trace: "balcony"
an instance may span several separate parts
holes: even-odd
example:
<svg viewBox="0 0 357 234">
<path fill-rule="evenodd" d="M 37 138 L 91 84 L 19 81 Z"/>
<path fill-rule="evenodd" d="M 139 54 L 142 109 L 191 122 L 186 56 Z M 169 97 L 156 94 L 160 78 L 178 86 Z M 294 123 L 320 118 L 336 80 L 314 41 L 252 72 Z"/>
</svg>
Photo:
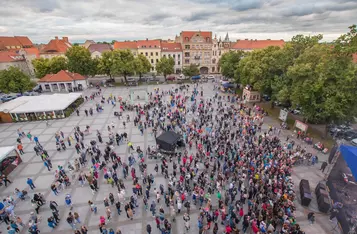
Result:
<svg viewBox="0 0 357 234">
<path fill-rule="evenodd" d="M 200 60 L 201 57 L 199 56 L 194 56 L 195 61 L 196 60 Z"/>
</svg>

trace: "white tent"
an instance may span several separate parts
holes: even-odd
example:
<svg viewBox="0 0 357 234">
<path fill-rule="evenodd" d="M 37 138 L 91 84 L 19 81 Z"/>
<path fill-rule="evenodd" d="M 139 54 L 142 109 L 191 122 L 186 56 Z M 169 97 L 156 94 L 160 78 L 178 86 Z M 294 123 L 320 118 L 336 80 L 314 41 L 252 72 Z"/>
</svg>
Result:
<svg viewBox="0 0 357 234">
<path fill-rule="evenodd" d="M 67 107 L 82 95 L 82 93 L 70 93 L 66 94 L 54 94 L 50 95 L 30 96 L 23 96 L 8 102 L 0 105 L 0 111 L 12 113 L 25 113 L 38 112 L 57 111 L 66 109 Z"/>
</svg>

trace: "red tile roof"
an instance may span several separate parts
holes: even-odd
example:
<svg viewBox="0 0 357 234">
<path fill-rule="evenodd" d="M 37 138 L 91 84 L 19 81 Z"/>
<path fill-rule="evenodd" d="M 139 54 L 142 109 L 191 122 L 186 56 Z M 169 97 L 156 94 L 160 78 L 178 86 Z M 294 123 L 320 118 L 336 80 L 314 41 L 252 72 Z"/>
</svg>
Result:
<svg viewBox="0 0 357 234">
<path fill-rule="evenodd" d="M 182 51 L 182 48 L 181 43 L 172 43 L 162 42 L 161 45 L 162 51 L 165 52 L 167 51 L 168 52 Z"/>
<path fill-rule="evenodd" d="M 65 53 L 72 45 L 68 42 L 68 38 L 67 37 L 63 37 L 63 39 L 59 39 L 56 37 L 57 38 L 53 39 L 46 45 L 42 48 L 41 53 Z"/>
<path fill-rule="evenodd" d="M 39 82 L 45 83 L 52 82 L 71 82 L 75 80 L 85 80 L 85 77 L 77 73 L 71 73 L 67 71 L 63 70 L 62 70 L 55 74 L 48 74 L 39 80 Z"/>
<path fill-rule="evenodd" d="M 114 44 L 114 49 L 137 49 L 137 42 L 135 41 L 126 41 L 118 42 L 117 40 Z"/>
<path fill-rule="evenodd" d="M 18 54 L 18 53 L 13 52 L 9 51 L 1 51 L 0 54 L 0 63 L 6 63 L 10 62 L 23 61 L 25 60 L 23 56 Z"/>
<path fill-rule="evenodd" d="M 185 40 L 186 37 L 190 38 L 188 39 L 190 40 L 194 35 L 198 34 L 203 37 L 205 38 L 208 37 L 211 39 L 212 39 L 212 32 L 206 31 L 183 31 L 181 32 L 182 40 Z"/>
<path fill-rule="evenodd" d="M 138 40 L 137 43 L 138 48 L 159 48 L 157 49 L 161 48 L 161 41 L 159 40 Z"/>
<path fill-rule="evenodd" d="M 88 49 L 90 52 L 91 53 L 95 52 L 96 51 L 100 52 L 101 53 L 106 51 L 110 51 L 111 50 L 111 46 L 108 44 L 91 44 L 88 48 Z"/>
<path fill-rule="evenodd" d="M 36 58 L 39 58 L 39 49 L 35 47 L 31 48 L 24 48 L 24 50 L 25 50 L 27 54 L 32 55 L 36 55 Z"/>
<path fill-rule="evenodd" d="M 262 49 L 271 46 L 276 46 L 283 47 L 285 44 L 284 40 L 239 40 L 234 44 L 232 48 L 234 49 L 247 50 Z"/>
<path fill-rule="evenodd" d="M 1 36 L 0 39 L 0 49 L 6 49 L 7 46 L 18 46 L 22 48 L 25 47 L 33 47 L 33 44 L 28 37 L 23 36 L 19 36 L 11 37 Z"/>
</svg>

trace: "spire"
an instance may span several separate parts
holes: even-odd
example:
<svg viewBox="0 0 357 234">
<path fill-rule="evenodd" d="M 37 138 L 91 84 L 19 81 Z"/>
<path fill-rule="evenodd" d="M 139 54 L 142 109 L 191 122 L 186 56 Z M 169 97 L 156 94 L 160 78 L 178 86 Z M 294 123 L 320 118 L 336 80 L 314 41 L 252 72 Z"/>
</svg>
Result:
<svg viewBox="0 0 357 234">
<path fill-rule="evenodd" d="M 217 36 L 216 33 L 214 39 L 217 39 Z"/>
<path fill-rule="evenodd" d="M 224 41 L 227 42 L 229 42 L 229 36 L 227 31 L 227 33 Z"/>
</svg>

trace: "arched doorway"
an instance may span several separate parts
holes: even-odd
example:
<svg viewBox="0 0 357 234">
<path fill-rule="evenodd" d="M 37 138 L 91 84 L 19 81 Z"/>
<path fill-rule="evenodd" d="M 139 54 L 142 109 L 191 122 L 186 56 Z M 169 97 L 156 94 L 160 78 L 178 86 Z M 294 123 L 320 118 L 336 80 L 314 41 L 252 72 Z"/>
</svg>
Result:
<svg viewBox="0 0 357 234">
<path fill-rule="evenodd" d="M 208 67 L 201 67 L 200 70 L 200 74 L 208 74 L 209 70 Z"/>
</svg>

